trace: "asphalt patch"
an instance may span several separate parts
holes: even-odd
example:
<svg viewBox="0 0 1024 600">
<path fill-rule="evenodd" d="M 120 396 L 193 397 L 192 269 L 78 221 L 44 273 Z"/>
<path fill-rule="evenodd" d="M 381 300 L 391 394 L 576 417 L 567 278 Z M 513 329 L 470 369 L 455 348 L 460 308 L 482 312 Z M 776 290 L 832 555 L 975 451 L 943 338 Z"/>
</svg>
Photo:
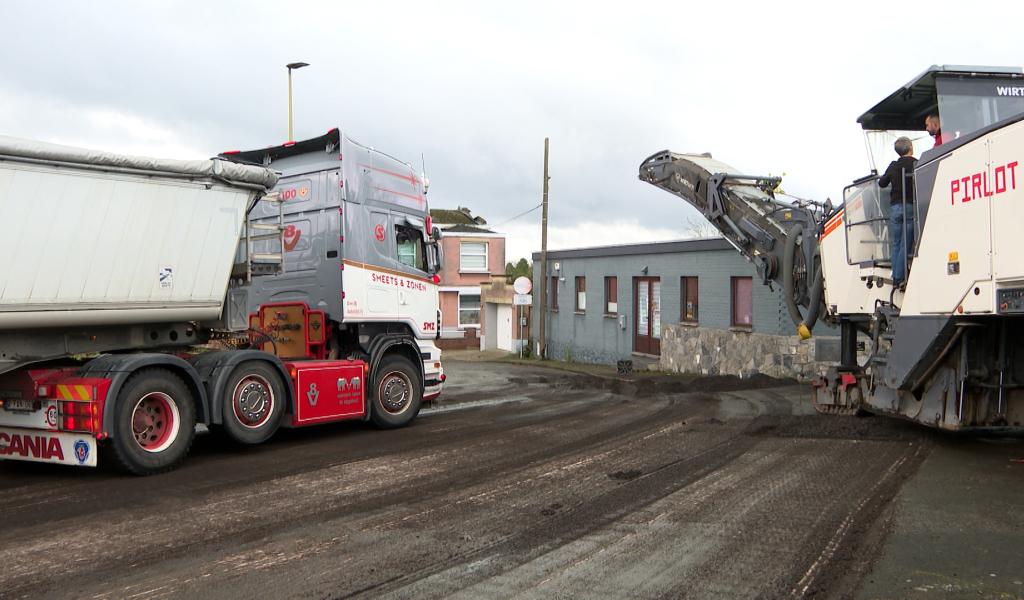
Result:
<svg viewBox="0 0 1024 600">
<path fill-rule="evenodd" d="M 559 503 L 553 503 L 540 511 L 542 515 L 547 516 L 552 516 L 558 512 L 562 507 L 563 505 Z"/>
<path fill-rule="evenodd" d="M 633 469 L 629 470 L 622 470 L 607 474 L 609 478 L 614 480 L 627 481 L 635 479 L 641 475 L 642 475 L 642 471 Z"/>
</svg>

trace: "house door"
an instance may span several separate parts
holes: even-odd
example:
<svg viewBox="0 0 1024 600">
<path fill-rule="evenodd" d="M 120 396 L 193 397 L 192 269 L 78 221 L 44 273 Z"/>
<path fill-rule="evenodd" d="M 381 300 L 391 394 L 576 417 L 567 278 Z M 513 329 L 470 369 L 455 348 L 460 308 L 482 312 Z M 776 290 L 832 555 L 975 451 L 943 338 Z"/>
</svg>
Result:
<svg viewBox="0 0 1024 600">
<path fill-rule="evenodd" d="M 634 322 L 634 351 L 645 354 L 660 355 L 661 314 L 660 301 L 660 279 L 655 277 L 634 277 L 633 282 Z"/>
<path fill-rule="evenodd" d="M 495 332 L 498 349 L 504 350 L 510 352 L 513 350 L 512 337 L 513 325 L 512 321 L 513 307 L 510 305 L 497 305 L 496 331 Z"/>
</svg>

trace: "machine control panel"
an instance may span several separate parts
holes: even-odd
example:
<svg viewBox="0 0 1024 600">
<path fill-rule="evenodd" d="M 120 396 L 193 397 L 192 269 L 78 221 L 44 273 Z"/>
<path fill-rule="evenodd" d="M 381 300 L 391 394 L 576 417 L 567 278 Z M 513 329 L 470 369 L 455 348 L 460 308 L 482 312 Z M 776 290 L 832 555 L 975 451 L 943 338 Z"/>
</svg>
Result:
<svg viewBox="0 0 1024 600">
<path fill-rule="evenodd" d="M 997 312 L 1001 314 L 1019 314 L 1024 313 L 1024 288 L 997 289 Z"/>
</svg>

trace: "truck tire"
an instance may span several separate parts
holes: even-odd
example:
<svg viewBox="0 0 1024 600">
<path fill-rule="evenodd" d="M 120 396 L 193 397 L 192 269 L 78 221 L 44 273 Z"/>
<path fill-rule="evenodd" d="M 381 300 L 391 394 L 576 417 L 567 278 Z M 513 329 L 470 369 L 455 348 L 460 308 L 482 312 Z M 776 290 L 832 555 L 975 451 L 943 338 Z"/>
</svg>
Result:
<svg viewBox="0 0 1024 600">
<path fill-rule="evenodd" d="M 286 395 L 284 386 L 278 373 L 271 365 L 262 361 L 247 361 L 238 365 L 228 379 L 224 392 L 222 407 L 222 421 L 225 432 L 235 441 L 244 444 L 259 444 L 270 438 L 280 426 L 285 410 Z"/>
<path fill-rule="evenodd" d="M 187 455 L 195 434 L 195 407 L 193 395 L 182 379 L 167 369 L 152 368 L 138 371 L 127 380 L 115 400 L 113 426 L 111 433 L 110 454 L 122 468 L 136 475 L 150 475 L 171 470 Z"/>
<path fill-rule="evenodd" d="M 420 410 L 422 399 L 422 383 L 415 365 L 408 359 L 402 356 L 393 354 L 384 357 L 376 369 L 370 407 L 371 420 L 377 426 L 384 429 L 403 427 L 413 420 Z"/>
</svg>

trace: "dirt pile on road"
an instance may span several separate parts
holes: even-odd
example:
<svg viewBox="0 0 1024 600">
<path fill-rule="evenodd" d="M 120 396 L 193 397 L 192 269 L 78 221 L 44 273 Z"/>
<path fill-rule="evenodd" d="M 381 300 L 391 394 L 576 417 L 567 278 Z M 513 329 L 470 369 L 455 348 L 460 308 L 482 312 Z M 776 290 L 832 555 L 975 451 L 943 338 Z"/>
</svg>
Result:
<svg viewBox="0 0 1024 600">
<path fill-rule="evenodd" d="M 780 379 L 761 374 L 745 378 L 729 375 L 701 376 L 689 377 L 674 375 L 649 375 L 645 374 L 633 377 L 606 377 L 577 373 L 566 373 L 562 375 L 546 375 L 512 378 L 513 382 L 523 384 L 542 384 L 571 389 L 598 389 L 629 396 L 641 396 L 664 393 L 719 392 L 769 388 L 800 384 L 795 379 Z"/>
<path fill-rule="evenodd" d="M 783 415 L 760 415 L 754 418 L 746 432 L 749 435 L 785 438 L 842 439 L 868 441 L 902 441 L 924 443 L 935 438 L 936 433 L 911 422 L 867 414 L 857 417 L 840 417 L 822 418 L 817 415 L 798 417 Z"/>
</svg>

